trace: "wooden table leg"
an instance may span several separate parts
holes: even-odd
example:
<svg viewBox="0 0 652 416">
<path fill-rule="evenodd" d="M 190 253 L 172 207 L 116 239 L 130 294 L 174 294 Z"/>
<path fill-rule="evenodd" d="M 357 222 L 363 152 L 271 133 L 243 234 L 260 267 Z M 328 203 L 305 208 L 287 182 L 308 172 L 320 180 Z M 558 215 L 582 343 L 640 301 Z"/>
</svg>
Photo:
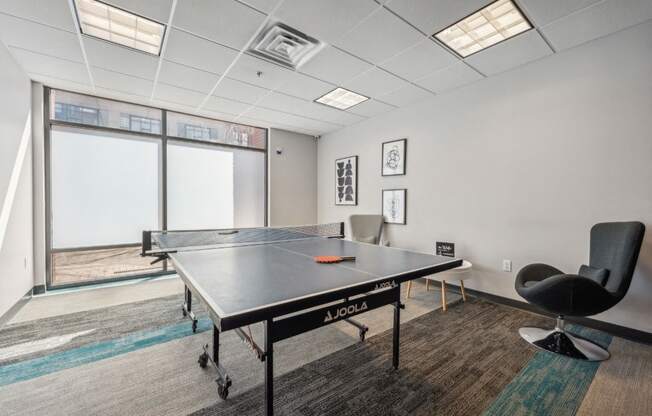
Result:
<svg viewBox="0 0 652 416">
<path fill-rule="evenodd" d="M 447 311 L 446 298 L 446 284 L 444 280 L 442 280 L 441 285 L 442 304 L 442 308 L 444 312 Z"/>
<path fill-rule="evenodd" d="M 463 281 L 462 279 L 460 282 L 461 293 L 463 301 L 466 302 L 466 296 Z"/>
<path fill-rule="evenodd" d="M 426 291 L 429 291 L 429 285 L 430 279 L 427 278 L 426 281 Z"/>
<path fill-rule="evenodd" d="M 410 279 L 407 284 L 407 296 L 408 300 L 410 298 L 410 294 L 412 282 Z"/>
</svg>

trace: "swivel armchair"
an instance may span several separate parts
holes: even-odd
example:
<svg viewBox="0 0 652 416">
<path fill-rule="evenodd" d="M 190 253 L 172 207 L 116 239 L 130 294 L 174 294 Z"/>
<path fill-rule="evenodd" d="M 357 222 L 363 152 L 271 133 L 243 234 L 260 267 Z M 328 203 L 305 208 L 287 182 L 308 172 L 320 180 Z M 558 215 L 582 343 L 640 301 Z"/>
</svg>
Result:
<svg viewBox="0 0 652 416">
<path fill-rule="evenodd" d="M 538 348 L 577 359 L 592 361 L 601 361 L 609 358 L 610 354 L 606 349 L 589 340 L 570 333 L 564 329 L 564 316 L 590 316 L 606 311 L 621 301 L 627 292 L 631 282 L 644 236 L 645 226 L 639 222 L 598 223 L 592 227 L 590 235 L 590 257 L 588 266 L 582 265 L 577 274 L 566 274 L 552 266 L 544 264 L 531 264 L 521 269 L 517 275 L 515 286 L 516 291 L 529 302 L 557 315 L 556 327 L 552 330 L 529 327 L 521 328 L 519 332 L 522 338 Z"/>
</svg>

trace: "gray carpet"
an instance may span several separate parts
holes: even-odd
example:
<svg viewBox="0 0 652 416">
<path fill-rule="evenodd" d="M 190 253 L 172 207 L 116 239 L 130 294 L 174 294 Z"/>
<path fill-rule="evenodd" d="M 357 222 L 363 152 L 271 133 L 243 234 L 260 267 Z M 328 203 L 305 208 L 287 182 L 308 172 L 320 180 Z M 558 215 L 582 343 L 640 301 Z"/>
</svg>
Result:
<svg viewBox="0 0 652 416">
<path fill-rule="evenodd" d="M 1 414 L 22 415 L 46 414 L 50 416 L 67 415 L 88 415 L 91 408 L 94 415 L 171 415 L 186 414 L 215 404 L 218 400 L 214 380 L 215 374 L 213 369 L 201 370 L 196 363 L 202 345 L 210 342 L 211 333 L 205 332 L 46 375 L 33 379 L 0 387 Z M 180 309 L 181 297 L 152 300 L 149 306 L 139 303 L 70 315 L 31 322 L 21 327 L 33 338 L 40 338 L 38 331 L 50 335 L 94 327 L 106 327 L 105 331 L 118 334 L 150 325 L 157 326 L 163 322 L 178 323 L 181 318 Z M 357 331 L 351 326 L 342 322 L 275 344 L 276 374 L 280 376 L 310 362 L 357 343 Z M 240 341 L 232 331 L 222 335 L 222 359 L 234 381 L 230 398 L 259 386 L 263 379 L 263 366 Z M 412 295 L 402 316 L 404 322 L 440 307 L 439 291 L 426 292 L 423 284 L 413 287 Z M 391 327 L 392 307 L 385 307 L 359 316 L 359 320 L 370 326 L 370 337 Z M 23 342 L 17 326 L 0 329 L 0 338 Z M 260 326 L 253 326 L 254 335 L 261 340 Z M 450 301 L 454 301 L 460 297 L 449 295 Z M 98 334 L 87 334 L 87 341 Z M 4 335 L 4 330 L 10 330 L 11 335 Z M 99 325 L 87 325 L 89 320 Z"/>
<path fill-rule="evenodd" d="M 275 414 L 308 416 L 319 415 L 474 415 L 482 413 L 534 354 L 534 350 L 521 340 L 517 331 L 522 324 L 550 325 L 552 320 L 483 301 L 474 300 L 449 309 L 447 313 L 431 312 L 408 322 L 401 329 L 401 363 L 398 371 L 391 371 L 391 330 L 363 342 L 358 343 L 303 366 L 289 373 L 275 379 Z M 193 416 L 241 416 L 262 414 L 264 393 L 263 386 L 258 387 L 197 412 Z"/>
</svg>

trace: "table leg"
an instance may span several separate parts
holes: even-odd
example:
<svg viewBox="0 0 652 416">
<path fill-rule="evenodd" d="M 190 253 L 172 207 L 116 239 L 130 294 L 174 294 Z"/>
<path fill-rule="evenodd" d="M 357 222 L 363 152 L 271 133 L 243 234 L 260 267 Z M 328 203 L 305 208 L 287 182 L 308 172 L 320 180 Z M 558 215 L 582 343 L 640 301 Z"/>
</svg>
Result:
<svg viewBox="0 0 652 416">
<path fill-rule="evenodd" d="M 407 283 L 407 296 L 405 296 L 409 299 L 410 298 L 410 294 L 412 282 L 410 279 Z"/>
<path fill-rule="evenodd" d="M 265 324 L 264 339 L 265 337 L 265 416 L 273 416 L 273 344 L 271 331 L 272 329 L 272 320 L 268 319 Z"/>
<path fill-rule="evenodd" d="M 394 311 L 393 334 L 393 349 L 392 362 L 394 369 L 398 369 L 399 363 L 399 345 L 400 323 L 400 314 L 401 304 L 399 299 L 394 305 Z"/>
<path fill-rule="evenodd" d="M 430 279 L 427 278 L 426 281 L 426 291 L 429 291 L 429 285 Z"/>
<path fill-rule="evenodd" d="M 442 304 L 442 308 L 444 312 L 447 310 L 446 293 L 446 284 L 444 280 L 442 280 L 441 283 L 441 288 Z"/>
<path fill-rule="evenodd" d="M 463 301 L 466 302 L 466 296 L 463 281 L 462 279 L 460 282 L 461 293 Z"/>
</svg>

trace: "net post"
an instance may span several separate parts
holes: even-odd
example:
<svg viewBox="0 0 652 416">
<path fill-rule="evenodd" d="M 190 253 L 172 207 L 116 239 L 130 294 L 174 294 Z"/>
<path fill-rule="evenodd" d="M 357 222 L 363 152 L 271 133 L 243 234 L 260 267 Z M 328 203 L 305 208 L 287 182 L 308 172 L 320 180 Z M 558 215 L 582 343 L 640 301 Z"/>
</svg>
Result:
<svg viewBox="0 0 652 416">
<path fill-rule="evenodd" d="M 344 222 L 340 222 L 340 238 L 345 238 L 345 224 Z"/>
<path fill-rule="evenodd" d="M 143 257 L 147 255 L 147 252 L 151 250 L 151 231 L 143 231 L 142 233 L 142 237 L 141 256 L 144 256 Z"/>
</svg>

